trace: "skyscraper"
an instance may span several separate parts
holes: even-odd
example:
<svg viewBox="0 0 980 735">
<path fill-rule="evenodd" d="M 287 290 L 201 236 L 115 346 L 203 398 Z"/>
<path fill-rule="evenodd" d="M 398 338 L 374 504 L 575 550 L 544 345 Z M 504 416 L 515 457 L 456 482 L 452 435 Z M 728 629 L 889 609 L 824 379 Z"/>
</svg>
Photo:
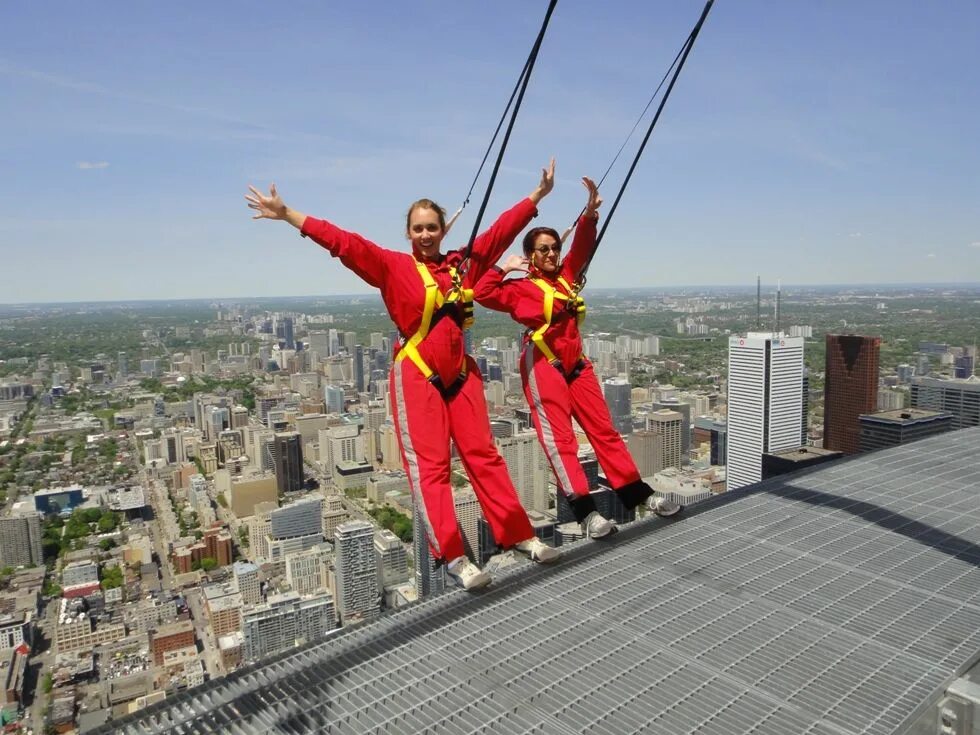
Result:
<svg viewBox="0 0 980 735">
<path fill-rule="evenodd" d="M 475 493 L 470 487 L 453 491 L 455 512 L 458 524 L 463 540 L 467 555 L 472 560 L 477 560 L 479 556 L 478 521 L 482 516 L 482 511 Z"/>
<path fill-rule="evenodd" d="M 762 454 L 800 446 L 804 338 L 771 333 L 752 332 L 743 337 L 730 336 L 729 347 L 727 446 L 727 490 L 733 490 L 762 480 Z"/>
<path fill-rule="evenodd" d="M 40 514 L 32 510 L 17 509 L 8 517 L 0 518 L 0 567 L 36 566 L 44 564 L 43 556 L 41 519 Z"/>
<path fill-rule="evenodd" d="M 649 430 L 657 432 L 660 436 L 660 457 L 655 457 L 656 466 L 654 473 L 669 467 L 681 468 L 683 455 L 684 415 L 680 412 L 667 409 L 662 409 L 647 415 L 646 425 Z"/>
<path fill-rule="evenodd" d="M 953 430 L 980 425 L 980 378 L 972 376 L 965 379 L 944 379 L 928 377 L 916 377 L 912 379 L 911 390 L 911 408 L 950 412 L 953 416 Z"/>
<path fill-rule="evenodd" d="M 355 520 L 341 524 L 334 532 L 336 560 L 335 559 L 337 599 L 336 606 L 342 624 L 372 620 L 379 615 L 379 597 L 376 561 L 374 547 L 374 528 L 370 522 Z"/>
<path fill-rule="evenodd" d="M 364 355 L 363 346 L 358 344 L 354 346 L 353 355 L 353 374 L 355 386 L 358 393 L 364 392 L 365 388 Z"/>
<path fill-rule="evenodd" d="M 250 662 L 303 643 L 318 640 L 337 627 L 333 601 L 329 594 L 305 598 L 294 592 L 271 596 L 268 602 L 243 613 L 243 658 Z"/>
<path fill-rule="evenodd" d="M 445 588 L 445 571 L 443 565 L 437 565 L 431 553 L 426 534 L 423 518 L 417 502 L 413 514 L 413 552 L 415 572 L 415 580 L 418 599 L 420 599 L 441 593 Z"/>
<path fill-rule="evenodd" d="M 849 454 L 860 452 L 860 415 L 874 413 L 877 409 L 877 399 L 880 338 L 856 335 L 842 335 L 826 334 L 824 421 L 824 448 Z"/>
<path fill-rule="evenodd" d="M 297 432 L 282 432 L 276 434 L 272 448 L 274 460 L 274 466 L 279 494 L 301 490 L 304 484 L 303 457 L 301 435 Z"/>
<path fill-rule="evenodd" d="M 628 434 L 632 432 L 631 402 L 631 388 L 629 382 L 620 378 L 612 378 L 604 381 L 602 385 L 605 399 L 610 411 L 614 427 L 621 434 Z"/>
<path fill-rule="evenodd" d="M 544 511 L 548 509 L 548 477 L 550 472 L 544 452 L 533 430 L 525 430 L 514 435 L 498 438 L 496 442 L 499 450 L 508 468 L 508 472 L 524 507 L 529 510 Z"/>
<path fill-rule="evenodd" d="M 392 532 L 386 529 L 376 531 L 374 538 L 375 559 L 376 559 L 379 589 L 404 583 L 408 581 L 408 574 L 407 555 L 404 546 L 399 538 Z"/>
</svg>

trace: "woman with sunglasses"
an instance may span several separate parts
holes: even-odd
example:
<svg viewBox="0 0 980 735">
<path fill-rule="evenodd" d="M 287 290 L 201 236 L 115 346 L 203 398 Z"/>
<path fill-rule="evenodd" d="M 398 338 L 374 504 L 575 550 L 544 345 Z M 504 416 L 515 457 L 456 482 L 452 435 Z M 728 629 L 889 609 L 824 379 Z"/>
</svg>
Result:
<svg viewBox="0 0 980 735">
<path fill-rule="evenodd" d="M 657 495 L 642 479 L 622 437 L 615 429 L 600 386 L 590 361 L 584 356 L 579 326 L 586 310 L 577 285 L 585 265 L 596 246 L 596 228 L 601 200 L 596 184 L 590 178 L 582 178 L 589 195 L 587 205 L 578 222 L 569 255 L 561 259 L 562 240 L 557 230 L 541 226 L 529 230 L 523 241 L 524 257 L 515 255 L 486 272 L 473 293 L 478 304 L 506 313 L 527 328 L 520 364 L 524 390 L 539 439 L 562 492 L 588 538 L 602 538 L 616 531 L 616 524 L 600 515 L 589 493 L 588 481 L 578 458 L 578 445 L 572 425 L 572 418 L 582 427 L 606 476 L 621 502 L 630 509 L 643 504 L 657 515 L 672 516 L 682 507 Z M 516 271 L 527 273 L 526 277 L 505 280 L 506 274 Z"/>
<path fill-rule="evenodd" d="M 554 159 L 533 192 L 509 210 L 475 240 L 466 274 L 459 274 L 463 250 L 440 251 L 447 229 L 445 211 L 430 199 L 417 200 L 408 209 L 406 229 L 412 252 L 388 250 L 326 221 L 307 216 L 286 206 L 273 186 L 267 196 L 253 187 L 246 197 L 255 217 L 286 221 L 320 245 L 368 284 L 379 289 L 389 315 L 401 334 L 389 378 L 390 402 L 403 462 L 415 503 L 420 509 L 433 558 L 447 565 L 447 571 L 458 585 L 469 591 L 489 584 L 492 578 L 467 558 L 456 516 L 450 477 L 450 442 L 452 438 L 496 542 L 503 548 L 515 548 L 539 563 L 555 561 L 560 553 L 537 539 L 492 437 L 479 368 L 471 356 L 465 354 L 463 331 L 472 313 L 470 286 L 495 262 L 536 214 L 536 204 L 553 189 Z"/>
</svg>

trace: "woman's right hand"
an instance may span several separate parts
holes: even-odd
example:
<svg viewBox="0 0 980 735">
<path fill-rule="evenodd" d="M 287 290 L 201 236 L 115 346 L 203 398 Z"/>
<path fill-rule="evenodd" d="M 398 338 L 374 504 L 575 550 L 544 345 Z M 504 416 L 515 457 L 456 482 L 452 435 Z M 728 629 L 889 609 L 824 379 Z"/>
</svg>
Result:
<svg viewBox="0 0 980 735">
<path fill-rule="evenodd" d="M 508 257 L 501 266 L 501 269 L 505 275 L 514 271 L 528 272 L 529 268 L 529 262 L 528 258 L 515 254 Z"/>
<path fill-rule="evenodd" d="M 253 219 L 267 218 L 277 220 L 286 220 L 288 209 L 277 192 L 276 185 L 271 184 L 269 195 L 265 195 L 253 186 L 248 187 L 252 194 L 244 196 L 248 202 L 248 207 L 254 210 L 258 213 L 253 215 Z"/>
<path fill-rule="evenodd" d="M 583 177 L 582 181 L 588 192 L 588 201 L 582 216 L 589 218 L 596 218 L 598 215 L 598 209 L 601 205 L 603 201 L 598 191 L 598 187 L 594 181 L 587 177 Z"/>
<path fill-rule="evenodd" d="M 554 186 L 555 164 L 555 159 L 552 157 L 549 167 L 542 169 L 542 174 L 541 179 L 537 187 L 528 197 L 536 204 L 553 190 Z"/>
</svg>

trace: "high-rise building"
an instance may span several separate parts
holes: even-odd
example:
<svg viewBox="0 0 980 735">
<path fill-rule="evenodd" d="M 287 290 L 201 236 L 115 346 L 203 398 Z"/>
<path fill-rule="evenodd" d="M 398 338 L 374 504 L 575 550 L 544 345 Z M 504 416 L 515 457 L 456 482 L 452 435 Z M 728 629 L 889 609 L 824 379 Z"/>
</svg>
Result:
<svg viewBox="0 0 980 735">
<path fill-rule="evenodd" d="M 320 639 L 336 628 L 336 622 L 333 598 L 326 593 L 313 597 L 304 598 L 294 592 L 271 596 L 266 603 L 244 613 L 242 626 L 243 638 L 243 657 L 245 661 L 251 662 L 298 645 Z"/>
<path fill-rule="evenodd" d="M 509 475 L 526 510 L 546 511 L 549 505 L 548 492 L 548 479 L 550 472 L 546 457 L 535 432 L 526 430 L 496 440 L 497 446 L 507 466 Z"/>
<path fill-rule="evenodd" d="M 948 431 L 953 428 L 954 418 L 951 413 L 910 408 L 879 412 L 860 416 L 860 451 L 867 451 L 896 446 Z"/>
<path fill-rule="evenodd" d="M 472 561 L 479 558 L 478 520 L 482 517 L 482 511 L 474 491 L 469 487 L 453 491 L 455 513 L 467 555 Z"/>
<path fill-rule="evenodd" d="M 628 434 L 632 432 L 631 388 L 629 382 L 620 378 L 611 378 L 604 381 L 602 385 L 605 399 L 610 411 L 614 427 L 621 434 Z"/>
<path fill-rule="evenodd" d="M 417 501 L 413 513 L 413 558 L 415 570 L 415 581 L 418 600 L 443 592 L 446 584 L 445 569 L 441 564 L 437 564 L 431 553 L 419 504 Z"/>
<path fill-rule="evenodd" d="M 880 337 L 826 334 L 824 417 L 824 448 L 852 455 L 860 451 L 860 434 L 859 415 L 876 412 L 877 407 Z"/>
<path fill-rule="evenodd" d="M 944 379 L 918 376 L 912 379 L 911 390 L 911 408 L 951 413 L 953 417 L 953 429 L 957 429 L 980 425 L 980 378 L 974 376 L 964 379 Z"/>
<path fill-rule="evenodd" d="M 301 435 L 297 432 L 282 432 L 276 434 L 272 449 L 274 460 L 274 466 L 279 494 L 300 491 L 304 485 L 303 457 Z"/>
<path fill-rule="evenodd" d="M 353 359 L 353 374 L 355 387 L 358 393 L 364 392 L 365 388 L 364 355 L 363 346 L 358 344 L 354 346 L 352 355 Z"/>
<path fill-rule="evenodd" d="M 692 405 L 681 400 L 677 397 L 672 396 L 653 401 L 652 406 L 656 412 L 666 410 L 681 414 L 681 423 L 678 434 L 681 444 L 680 449 L 681 462 L 689 456 L 690 448 Z M 647 429 L 656 428 L 650 423 L 649 414 L 645 425 Z"/>
<path fill-rule="evenodd" d="M 393 532 L 383 528 L 374 534 L 374 545 L 379 589 L 405 583 L 409 578 L 407 556 L 404 545 L 398 537 Z"/>
<path fill-rule="evenodd" d="M 326 406 L 326 412 L 339 414 L 344 412 L 345 403 L 344 390 L 339 386 L 329 384 L 324 386 L 323 390 L 324 394 L 324 399 Z"/>
<path fill-rule="evenodd" d="M 0 518 L 0 567 L 39 566 L 44 564 L 42 542 L 41 515 L 35 511 L 16 508 L 10 516 Z"/>
<path fill-rule="evenodd" d="M 259 569 L 257 565 L 244 561 L 239 560 L 233 564 L 233 572 L 236 583 L 244 604 L 249 605 L 256 604 L 261 601 L 261 590 L 259 580 Z"/>
<path fill-rule="evenodd" d="M 960 379 L 965 379 L 974 375 L 974 357 L 968 354 L 964 354 L 954 357 L 954 377 Z"/>
<path fill-rule="evenodd" d="M 377 566 L 375 558 L 373 537 L 374 528 L 370 522 L 354 520 L 339 525 L 334 534 L 336 559 L 335 560 L 337 599 L 337 611 L 343 625 L 373 619 L 379 615 L 379 593 L 377 583 Z"/>
<path fill-rule="evenodd" d="M 729 347 L 727 444 L 727 489 L 732 490 L 758 482 L 762 479 L 762 454 L 800 446 L 804 338 L 771 333 L 749 333 L 746 337 L 730 336 Z"/>
<path fill-rule="evenodd" d="M 279 539 L 316 534 L 322 535 L 322 513 L 323 497 L 315 496 L 305 497 L 275 510 L 270 513 L 270 536 L 275 539 Z"/>
<path fill-rule="evenodd" d="M 128 358 L 126 352 L 120 351 L 117 355 L 117 379 L 123 379 L 127 377 L 128 373 Z"/>
<path fill-rule="evenodd" d="M 303 596 L 317 594 L 326 590 L 328 583 L 328 568 L 332 555 L 330 545 L 321 543 L 304 550 L 286 555 L 285 560 L 285 572 L 287 582 L 292 590 Z"/>
<path fill-rule="evenodd" d="M 661 409 L 647 415 L 646 424 L 648 430 L 655 432 L 660 436 L 659 441 L 655 447 L 654 463 L 655 467 L 653 474 L 661 471 L 667 467 L 681 468 L 683 456 L 684 417 L 681 412 L 665 409 Z M 656 448 L 660 449 L 660 457 L 656 456 Z"/>
</svg>

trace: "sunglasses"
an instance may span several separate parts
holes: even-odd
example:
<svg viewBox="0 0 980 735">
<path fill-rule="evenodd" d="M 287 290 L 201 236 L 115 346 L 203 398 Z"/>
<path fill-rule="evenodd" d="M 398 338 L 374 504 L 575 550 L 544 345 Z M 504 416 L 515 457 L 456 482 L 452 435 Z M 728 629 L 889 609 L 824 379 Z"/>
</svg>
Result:
<svg viewBox="0 0 980 735">
<path fill-rule="evenodd" d="M 556 243 L 550 246 L 536 247 L 533 250 L 543 255 L 544 255 L 550 252 L 560 253 L 562 248 L 562 243 Z"/>
</svg>

